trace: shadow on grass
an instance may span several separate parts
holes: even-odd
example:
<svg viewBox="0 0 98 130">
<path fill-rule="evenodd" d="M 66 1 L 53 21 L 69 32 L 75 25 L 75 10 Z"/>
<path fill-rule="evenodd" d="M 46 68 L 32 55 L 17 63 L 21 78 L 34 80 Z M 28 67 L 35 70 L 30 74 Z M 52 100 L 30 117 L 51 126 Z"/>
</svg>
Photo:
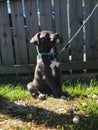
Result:
<svg viewBox="0 0 98 130">
<path fill-rule="evenodd" d="M 28 123 L 30 122 L 34 122 L 37 126 L 38 125 L 44 124 L 44 127 L 49 128 L 57 128 L 65 130 L 97 130 L 98 128 L 98 114 L 93 113 L 93 112 L 88 115 L 81 114 L 77 116 L 81 117 L 80 118 L 80 122 L 78 124 L 74 124 L 73 121 L 74 114 L 72 113 L 65 113 L 59 114 L 49 110 L 37 107 L 33 105 L 26 105 L 16 104 L 16 103 L 11 101 L 7 98 L 3 96 L 0 96 L 0 114 L 7 115 L 14 119 L 18 119 L 22 121 L 24 121 Z M 0 78 L 0 84 L 10 84 L 10 83 L 14 85 L 15 87 L 18 83 L 25 87 L 28 82 L 31 81 L 32 77 L 28 78 L 29 77 L 13 77 L 15 78 L 8 77 L 10 78 L 6 77 L 4 78 Z M 71 97 L 70 100 L 74 100 L 73 99 L 78 97 L 81 95 L 75 95 L 75 97 Z M 78 83 L 74 81 L 71 83 L 75 84 Z M 84 80 L 80 82 L 83 83 L 84 83 Z M 69 82 L 65 82 L 66 84 L 68 83 L 69 85 Z M 89 85 L 89 80 L 88 83 Z"/>
<path fill-rule="evenodd" d="M 74 115 L 73 113 L 67 114 L 69 113 L 59 114 L 54 112 L 46 109 L 35 107 L 37 106 L 32 105 L 28 106 L 24 105 L 19 105 L 13 102 L 12 102 L 6 98 L 2 96 L 0 96 L 0 114 L 7 115 L 8 115 L 12 118 L 14 119 L 18 119 L 22 121 L 24 121 L 28 123 L 29 122 L 33 122 L 37 125 L 45 124 L 44 125 L 44 127 L 49 128 L 57 128 L 59 126 L 60 129 L 69 130 L 73 130 L 71 129 L 78 130 L 97 130 L 98 128 L 98 114 L 91 113 L 90 116 L 86 115 L 78 115 L 80 118 L 80 122 L 77 124 L 73 123 L 73 119 Z M 31 114 L 32 116 L 28 115 Z"/>
</svg>

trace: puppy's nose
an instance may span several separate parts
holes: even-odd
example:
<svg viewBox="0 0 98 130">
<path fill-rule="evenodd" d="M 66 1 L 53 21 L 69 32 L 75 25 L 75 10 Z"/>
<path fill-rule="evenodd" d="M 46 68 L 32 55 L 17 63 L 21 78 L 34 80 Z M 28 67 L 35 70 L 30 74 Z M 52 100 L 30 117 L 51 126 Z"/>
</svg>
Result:
<svg viewBox="0 0 98 130">
<path fill-rule="evenodd" d="M 62 45 L 63 41 L 63 38 L 57 33 L 55 33 L 55 34 L 57 38 L 57 42 L 60 42 Z"/>
<path fill-rule="evenodd" d="M 59 34 L 57 33 L 54 34 L 57 36 L 59 36 Z"/>
</svg>

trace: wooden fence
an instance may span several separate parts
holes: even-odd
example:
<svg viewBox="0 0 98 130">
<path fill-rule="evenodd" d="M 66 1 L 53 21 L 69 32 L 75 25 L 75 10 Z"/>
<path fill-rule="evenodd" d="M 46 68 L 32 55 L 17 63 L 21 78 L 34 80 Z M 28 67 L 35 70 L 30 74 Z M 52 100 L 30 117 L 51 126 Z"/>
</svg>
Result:
<svg viewBox="0 0 98 130">
<path fill-rule="evenodd" d="M 24 73 L 30 73 L 34 71 L 34 67 L 36 62 L 36 51 L 35 46 L 31 45 L 29 42 L 32 36 L 38 32 L 45 29 L 60 33 L 63 39 L 63 44 L 57 46 L 58 51 L 61 49 L 74 34 L 83 23 L 84 21 L 90 13 L 98 1 L 98 0 L 23 0 L 25 1 L 19 0 L 0 0 L 0 74 L 10 74 L 17 73 L 15 74 Z M 58 56 L 61 63 L 61 71 L 68 73 L 71 72 L 76 72 L 93 71 L 97 72 L 98 68 L 98 8 L 97 8 L 94 14 L 83 28 L 82 30 L 72 42 L 70 47 L 69 47 Z"/>
</svg>

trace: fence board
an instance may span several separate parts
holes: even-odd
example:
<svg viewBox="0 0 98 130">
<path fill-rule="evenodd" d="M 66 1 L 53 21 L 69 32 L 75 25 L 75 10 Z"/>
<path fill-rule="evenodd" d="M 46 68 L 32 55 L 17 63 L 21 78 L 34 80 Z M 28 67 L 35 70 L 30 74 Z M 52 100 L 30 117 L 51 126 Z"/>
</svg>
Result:
<svg viewBox="0 0 98 130">
<path fill-rule="evenodd" d="M 60 68 L 61 66 L 61 71 L 65 71 L 65 72 L 70 70 L 71 69 L 76 72 L 79 71 L 84 71 L 86 68 L 87 71 L 91 70 L 95 70 L 98 71 L 98 61 L 94 61 L 93 63 L 93 61 L 89 61 L 85 62 L 79 61 L 81 62 L 72 62 L 68 63 L 68 62 L 61 64 Z"/>
<path fill-rule="evenodd" d="M 1 47 L 0 49 L 0 66 L 1 64 Z"/>
<path fill-rule="evenodd" d="M 0 57 L 2 57 L 2 65 L 13 65 L 14 63 L 13 48 L 12 44 L 12 40 L 10 26 L 9 18 L 8 14 L 7 9 L 6 1 L 2 1 L 4 2 L 0 3 L 0 44 L 1 54 L 0 52 L 1 56 Z"/>
<path fill-rule="evenodd" d="M 55 8 L 54 6 L 55 14 L 55 21 L 56 31 L 59 32 L 63 39 L 63 44 L 59 45 L 58 47 L 58 51 L 64 47 L 68 40 L 68 36 L 67 21 L 67 9 L 66 11 L 67 7 L 67 1 L 65 0 L 60 0 L 62 1 L 56 0 L 54 0 L 54 2 Z M 65 62 L 63 61 L 68 61 L 69 59 L 69 52 L 68 47 L 66 50 L 59 54 L 61 55 L 58 57 L 60 57 L 60 61 Z"/>
<path fill-rule="evenodd" d="M 87 49 L 86 48 L 87 52 L 87 60 L 98 60 L 98 7 L 95 12 L 88 22 L 86 26 L 86 31 L 87 41 L 86 45 Z M 98 0 L 94 0 L 92 1 L 86 0 L 86 17 L 90 14 L 95 5 L 98 1 Z"/>
<path fill-rule="evenodd" d="M 13 33 L 14 39 L 15 50 L 16 64 L 26 64 L 28 63 L 27 54 L 27 46 L 25 33 L 24 24 L 24 20 L 22 6 L 22 2 L 19 0 L 11 0 L 11 3 L 12 17 Z"/>
<path fill-rule="evenodd" d="M 51 0 L 46 0 L 48 1 L 44 0 L 40 0 L 39 3 L 40 1 L 40 20 L 41 26 L 41 30 L 53 30 L 52 23 L 52 12 L 51 7 L 52 9 L 51 4 Z"/>
<path fill-rule="evenodd" d="M 10 0 L 11 2 L 11 12 L 10 17 L 12 21 L 10 21 L 9 22 L 9 18 L 7 10 L 6 0 L 1 0 L 0 3 L 0 74 L 15 73 L 29 73 L 33 72 L 35 68 L 34 69 L 34 65 L 32 70 L 32 68 L 29 64 L 33 64 L 33 66 L 36 62 L 36 50 L 34 45 L 30 44 L 29 45 L 29 41 L 33 35 L 34 35 L 41 30 L 48 29 L 57 32 L 62 36 L 63 40 L 63 44 L 58 44 L 57 49 L 59 52 L 61 48 L 65 46 L 65 45 L 68 41 L 75 33 L 81 25 L 82 23 L 82 2 L 83 0 L 61 0 L 53 0 L 54 4 L 54 6 L 52 6 L 52 0 L 26 0 L 23 2 L 25 3 L 26 17 L 23 13 L 22 0 Z M 97 71 L 98 73 L 98 7 L 96 11 L 94 14 L 91 18 L 86 25 L 86 49 L 87 61 L 83 62 L 83 34 L 82 30 L 77 36 L 72 43 L 71 48 L 72 61 L 70 62 L 69 58 L 69 54 L 70 48 L 65 49 L 59 56 L 61 64 L 61 71 L 67 72 L 69 73 L 71 69 L 72 71 L 70 72 L 83 72 L 84 69 L 91 71 Z M 86 12 L 86 17 L 88 16 L 94 7 L 98 0 L 84 0 L 86 7 L 85 14 Z M 38 9 L 39 7 L 40 12 L 39 14 L 37 13 Z M 11 27 L 10 29 L 10 23 L 12 22 Z M 27 67 L 23 64 L 28 64 Z M 24 19 L 26 22 L 26 24 L 24 24 Z M 36 3 L 39 1 L 39 5 Z M 70 4 L 70 8 L 68 4 L 68 2 Z M 18 66 L 13 66 L 15 65 L 20 65 Z M 70 28 L 71 26 L 71 30 L 70 32 Z"/>
<path fill-rule="evenodd" d="M 36 50 L 35 45 L 31 44 L 29 43 L 31 42 L 29 42 L 32 37 L 38 32 L 39 32 L 38 19 L 37 9 L 37 5 L 36 0 L 28 0 L 26 1 L 25 2 L 26 16 L 26 27 L 27 25 L 26 29 L 26 33 L 28 48 L 29 62 L 30 64 L 34 64 L 36 60 Z"/>
<path fill-rule="evenodd" d="M 14 65 L 10 66 L 12 65 L 8 66 L 0 66 L 0 74 L 17 74 L 15 75 L 22 74 L 29 74 L 33 73 L 35 69 L 35 65 L 34 64 L 32 65 Z"/>
<path fill-rule="evenodd" d="M 81 22 L 82 18 L 81 20 L 82 12 L 82 0 L 77 0 L 79 1 L 75 0 L 73 3 L 73 0 L 70 0 L 70 20 L 71 34 L 71 38 L 79 28 L 81 26 Z M 72 57 L 72 61 L 82 61 L 83 59 L 83 42 L 82 31 L 81 31 L 72 42 L 71 45 L 71 51 Z"/>
<path fill-rule="evenodd" d="M 61 72 L 65 72 L 66 75 L 69 76 L 66 74 L 71 74 L 66 72 L 70 72 L 68 71 L 71 69 L 72 69 L 74 74 L 77 73 L 75 74 L 83 72 L 84 69 L 87 69 L 87 72 L 96 72 L 98 76 L 98 61 L 92 62 L 94 61 L 89 61 L 87 62 L 77 62 L 79 63 L 75 62 L 69 62 L 71 63 L 67 62 L 63 63 L 60 65 Z M 31 65 L 14 65 L 10 66 L 12 65 L 8 66 L 0 66 L 0 74 L 19 74 L 23 73 L 24 74 L 29 73 L 33 73 L 35 69 L 35 65 L 33 64 Z"/>
</svg>

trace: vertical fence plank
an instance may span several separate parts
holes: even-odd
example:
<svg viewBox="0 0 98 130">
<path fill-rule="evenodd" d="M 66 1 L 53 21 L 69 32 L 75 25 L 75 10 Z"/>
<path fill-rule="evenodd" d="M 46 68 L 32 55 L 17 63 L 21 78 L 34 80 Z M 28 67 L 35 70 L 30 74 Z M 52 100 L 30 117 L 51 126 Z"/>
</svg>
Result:
<svg viewBox="0 0 98 130">
<path fill-rule="evenodd" d="M 35 0 L 26 0 L 25 2 L 26 16 L 26 27 L 27 25 L 26 29 L 26 33 L 28 48 L 29 58 L 29 62 L 30 64 L 34 64 L 36 61 L 36 50 L 35 45 L 29 43 L 31 42 L 29 42 L 30 40 L 35 34 L 39 32 L 38 20 L 37 7 L 37 1 Z"/>
<path fill-rule="evenodd" d="M 0 57 L 2 57 L 2 65 L 13 65 L 14 63 L 14 58 L 13 51 L 12 40 L 10 26 L 9 18 L 8 14 L 7 9 L 6 1 L 2 1 L 1 3 L 0 1 L 0 44 L 1 54 L 0 52 L 1 56 Z"/>
<path fill-rule="evenodd" d="M 55 27 L 56 33 L 57 31 L 60 35 L 60 20 L 61 22 L 60 17 L 60 1 L 58 0 L 54 0 L 54 5 L 55 17 Z"/>
<path fill-rule="evenodd" d="M 8 14 L 6 0 L 1 0 L 0 3 L 0 66 L 11 65 L 20 64 L 18 65 L 29 64 L 35 64 L 36 60 L 36 50 L 34 45 L 30 44 L 29 43 L 29 42 L 33 35 L 34 35 L 41 30 L 47 29 L 50 30 L 57 32 L 62 36 L 63 40 L 63 44 L 59 44 L 57 48 L 59 52 L 61 48 L 65 46 L 69 39 L 69 31 L 72 38 L 73 34 L 74 35 L 81 25 L 82 23 L 82 2 L 83 0 L 53 0 L 54 4 L 54 6 L 52 6 L 51 0 L 24 0 L 26 12 L 26 16 L 23 15 L 23 13 L 22 0 L 10 0 L 11 2 L 11 21 L 9 21 L 9 16 Z M 73 41 L 71 45 L 71 49 L 72 61 L 74 61 L 75 62 L 70 62 L 69 59 L 69 48 L 65 49 L 66 50 L 62 52 L 59 57 L 61 62 L 66 64 L 63 66 L 65 71 L 72 70 L 81 70 L 81 65 L 81 64 L 85 65 L 82 68 L 83 70 L 85 66 L 87 70 L 92 70 L 98 69 L 97 65 L 96 64 L 98 61 L 98 7 L 95 12 L 88 22 L 87 22 L 85 26 L 86 28 L 86 50 L 87 62 L 83 62 L 83 34 L 82 30 Z M 85 2 L 86 8 L 85 12 L 86 14 L 86 19 L 98 1 L 98 0 L 84 0 Z M 12 20 L 12 25 L 10 29 L 10 23 Z M 69 9 L 68 7 L 68 1 L 70 5 Z M 39 8 L 40 12 L 38 15 L 38 9 Z M 52 13 L 52 11 L 54 11 L 54 17 Z M 26 20 L 26 24 L 24 24 L 24 20 Z M 39 1 L 39 5 L 38 6 L 37 1 Z M 77 69 L 76 67 L 77 64 Z M 66 68 L 67 65 L 67 70 Z"/>
<path fill-rule="evenodd" d="M 76 1 L 70 0 L 70 21 L 71 33 L 71 37 L 74 35 L 81 25 L 82 21 L 81 17 L 82 15 L 82 0 L 77 0 L 79 1 L 75 0 Z M 81 31 L 72 42 L 71 45 L 71 51 L 72 57 L 72 61 L 82 61 L 83 59 L 83 42 L 82 31 Z"/>
<path fill-rule="evenodd" d="M 97 8 L 93 15 L 90 19 L 86 25 L 86 32 L 87 40 L 86 47 L 87 53 L 86 51 L 87 56 L 87 60 L 93 60 L 91 61 L 96 60 L 98 60 L 98 8 Z M 86 2 L 86 17 L 90 14 L 92 10 L 98 1 L 98 0 L 89 1 L 91 0 L 89 0 L 84 1 Z"/>
<path fill-rule="evenodd" d="M 0 48 L 0 66 L 1 64 L 1 46 Z M 1 41 L 0 40 L 0 42 L 1 42 Z"/>
<path fill-rule="evenodd" d="M 22 1 L 20 0 L 11 0 L 11 4 L 12 18 L 13 32 L 14 40 L 15 50 L 16 64 L 26 64 L 28 63 L 27 54 L 27 48 L 26 39 L 24 25 L 24 19 L 22 7 Z"/>
<path fill-rule="evenodd" d="M 54 2 L 55 8 L 54 6 L 55 14 L 55 21 L 56 31 L 59 32 L 63 39 L 63 44 L 59 45 L 58 47 L 58 51 L 64 47 L 68 40 L 68 36 L 67 21 L 67 0 L 60 0 L 62 1 L 58 0 L 54 0 Z M 60 53 L 60 58 L 61 62 L 64 62 L 69 60 L 69 52 L 68 47 L 66 50 Z"/>
<path fill-rule="evenodd" d="M 40 2 L 40 18 L 41 26 L 41 30 L 53 30 L 52 25 L 52 12 L 51 7 L 52 9 L 51 4 L 51 0 L 42 0 L 38 1 Z"/>
</svg>

